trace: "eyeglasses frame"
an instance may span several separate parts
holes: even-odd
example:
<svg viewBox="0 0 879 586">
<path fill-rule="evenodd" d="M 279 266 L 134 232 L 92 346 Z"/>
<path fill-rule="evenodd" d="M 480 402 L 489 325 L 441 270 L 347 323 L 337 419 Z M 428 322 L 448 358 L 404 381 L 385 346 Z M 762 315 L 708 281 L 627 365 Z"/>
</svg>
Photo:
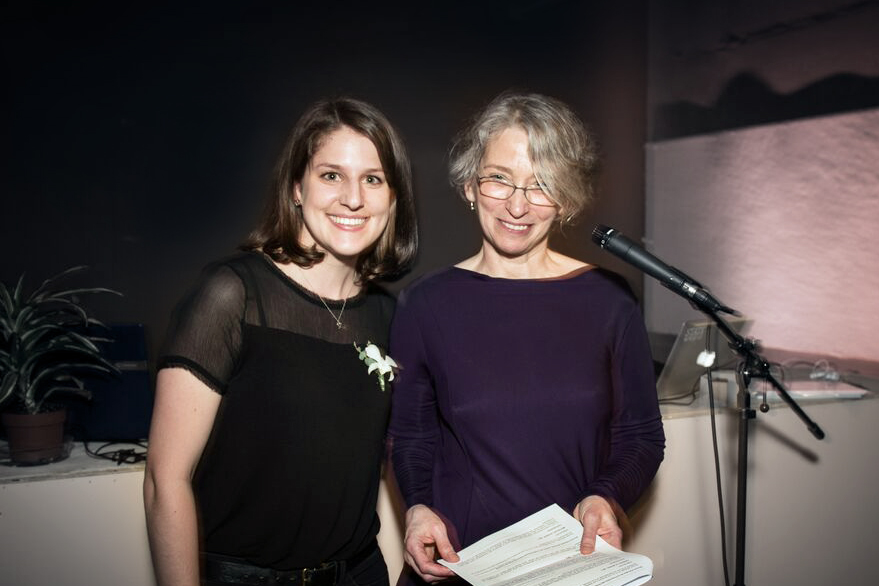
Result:
<svg viewBox="0 0 879 586">
<path fill-rule="evenodd" d="M 543 187 L 537 184 L 525 186 L 518 186 L 511 182 L 486 176 L 477 177 L 478 192 L 483 196 L 500 201 L 506 201 L 512 198 L 516 191 L 521 189 L 525 197 L 529 204 L 541 207 L 558 207 L 558 204 L 554 203 L 546 204 L 536 203 L 531 200 L 528 194 L 528 190 L 534 190 L 538 189 L 544 191 Z M 503 198 L 488 195 L 482 191 L 482 185 L 487 182 L 499 183 L 513 188 L 509 195 Z"/>
</svg>

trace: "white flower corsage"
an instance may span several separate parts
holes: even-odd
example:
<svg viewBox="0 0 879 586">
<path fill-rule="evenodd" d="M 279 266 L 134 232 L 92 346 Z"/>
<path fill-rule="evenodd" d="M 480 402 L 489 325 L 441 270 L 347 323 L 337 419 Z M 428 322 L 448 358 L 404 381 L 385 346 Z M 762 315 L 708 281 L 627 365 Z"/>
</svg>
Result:
<svg viewBox="0 0 879 586">
<path fill-rule="evenodd" d="M 381 390 L 385 391 L 386 381 L 393 381 L 395 371 L 399 368 L 396 362 L 387 354 L 383 355 L 378 346 L 368 341 L 365 348 L 361 349 L 355 342 L 354 347 L 359 352 L 358 356 L 368 367 L 367 373 L 376 372 Z"/>
</svg>

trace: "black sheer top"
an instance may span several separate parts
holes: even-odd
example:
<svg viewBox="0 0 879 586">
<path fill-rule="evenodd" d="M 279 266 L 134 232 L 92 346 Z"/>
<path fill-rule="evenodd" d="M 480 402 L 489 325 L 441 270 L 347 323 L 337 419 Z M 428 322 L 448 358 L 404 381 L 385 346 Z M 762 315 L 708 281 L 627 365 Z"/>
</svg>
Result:
<svg viewBox="0 0 879 586">
<path fill-rule="evenodd" d="M 209 265 L 195 286 L 176 308 L 158 367 L 184 367 L 223 397 L 214 426 L 194 479 L 205 551 L 244 558 L 252 564 L 279 569 L 313 567 L 325 561 L 348 559 L 369 544 L 378 531 L 379 521 L 375 511 L 388 415 L 390 388 L 383 393 L 374 372 L 369 375 L 354 346 L 372 342 L 386 349 L 394 302 L 391 296 L 372 284 L 346 302 L 340 330 L 320 299 L 291 280 L 263 254 L 248 251 Z M 343 301 L 325 300 L 337 316 Z"/>
</svg>

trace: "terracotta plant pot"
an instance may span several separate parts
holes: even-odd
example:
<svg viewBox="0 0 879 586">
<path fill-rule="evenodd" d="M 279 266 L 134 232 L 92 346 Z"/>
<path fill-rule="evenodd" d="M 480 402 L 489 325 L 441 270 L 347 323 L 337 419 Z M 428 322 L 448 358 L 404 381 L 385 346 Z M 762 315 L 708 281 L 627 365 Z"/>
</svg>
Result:
<svg viewBox="0 0 879 586">
<path fill-rule="evenodd" d="M 64 424 L 66 417 L 66 409 L 61 409 L 56 411 L 34 414 L 2 413 L 2 422 L 7 434 L 11 460 L 15 463 L 29 465 L 46 464 L 60 459 L 64 452 Z"/>
</svg>

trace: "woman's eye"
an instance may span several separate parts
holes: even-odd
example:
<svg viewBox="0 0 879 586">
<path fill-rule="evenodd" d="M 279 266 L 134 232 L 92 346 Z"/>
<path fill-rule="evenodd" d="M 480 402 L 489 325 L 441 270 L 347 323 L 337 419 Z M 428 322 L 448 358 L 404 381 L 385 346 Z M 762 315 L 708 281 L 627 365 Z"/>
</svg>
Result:
<svg viewBox="0 0 879 586">
<path fill-rule="evenodd" d="M 503 175 L 501 174 L 492 174 L 488 176 L 493 180 L 506 183 L 510 181 Z"/>
<path fill-rule="evenodd" d="M 372 175 L 370 175 L 365 178 L 366 183 L 374 185 L 381 185 L 383 182 L 382 178 Z"/>
<path fill-rule="evenodd" d="M 324 179 L 328 181 L 338 181 L 340 178 L 339 174 L 335 172 L 325 172 L 320 176 Z"/>
</svg>

